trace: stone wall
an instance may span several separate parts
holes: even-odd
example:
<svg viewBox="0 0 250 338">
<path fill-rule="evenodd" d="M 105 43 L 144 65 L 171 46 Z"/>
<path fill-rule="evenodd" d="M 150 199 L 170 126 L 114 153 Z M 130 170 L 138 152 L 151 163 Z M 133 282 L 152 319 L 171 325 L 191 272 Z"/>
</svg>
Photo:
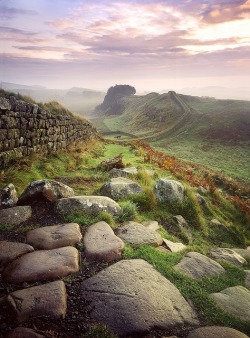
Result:
<svg viewBox="0 0 250 338">
<path fill-rule="evenodd" d="M 25 102 L 21 100 L 17 100 L 14 96 L 7 98 L 0 97 L 0 167 L 4 166 L 12 160 L 38 152 L 42 151 L 46 153 L 50 152 L 54 152 L 58 150 L 67 148 L 72 143 L 90 139 L 96 135 L 96 131 L 92 124 L 87 121 L 79 119 L 75 117 L 61 114 L 54 114 L 42 109 L 38 105 Z"/>
</svg>

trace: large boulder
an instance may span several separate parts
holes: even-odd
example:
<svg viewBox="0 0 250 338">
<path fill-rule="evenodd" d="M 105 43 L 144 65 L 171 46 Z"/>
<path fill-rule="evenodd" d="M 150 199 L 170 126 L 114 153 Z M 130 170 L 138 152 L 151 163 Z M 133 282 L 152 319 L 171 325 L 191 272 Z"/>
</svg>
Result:
<svg viewBox="0 0 250 338">
<path fill-rule="evenodd" d="M 199 253 L 195 252 L 188 252 L 177 265 L 174 266 L 175 270 L 179 271 L 186 275 L 195 279 L 203 278 L 204 277 L 217 275 L 221 274 L 225 272 L 225 270 L 220 264 L 209 258 Z"/>
<path fill-rule="evenodd" d="M 215 248 L 217 249 L 213 249 L 210 253 L 210 255 L 213 259 L 220 260 L 228 262 L 237 266 L 241 266 L 248 263 L 247 262 L 240 254 L 239 254 L 234 251 L 234 250 L 226 248 Z"/>
<path fill-rule="evenodd" d="M 23 322 L 29 319 L 44 316 L 56 319 L 64 318 L 66 314 L 67 304 L 67 295 L 65 285 L 63 281 L 55 281 L 53 282 L 20 290 L 15 291 L 8 295 L 0 299 L 0 311 L 1 315 L 10 314 L 19 322 Z"/>
<path fill-rule="evenodd" d="M 28 204 L 42 197 L 43 197 L 52 202 L 56 201 L 57 199 L 70 197 L 75 195 L 74 194 L 74 190 L 66 185 L 62 183 L 52 180 L 44 179 L 42 180 L 34 181 L 30 183 L 30 184 L 25 190 L 20 197 L 18 201 L 18 205 L 23 205 Z"/>
<path fill-rule="evenodd" d="M 56 212 L 61 213 L 65 213 L 73 211 L 84 211 L 88 213 L 93 214 L 103 211 L 107 212 L 113 215 L 119 215 L 121 212 L 121 207 L 113 200 L 108 197 L 104 196 L 74 196 L 76 197 L 64 198 L 57 201 L 55 207 Z"/>
<path fill-rule="evenodd" d="M 4 281 L 15 284 L 20 284 L 24 282 L 30 283 L 50 280 L 60 278 L 79 271 L 79 257 L 78 250 L 73 247 L 65 247 L 57 249 L 40 251 L 35 251 L 22 256 L 11 263 L 4 269 L 2 276 Z"/>
<path fill-rule="evenodd" d="M 124 247 L 124 244 L 122 240 L 116 236 L 111 228 L 107 223 L 102 221 L 94 224 L 89 227 L 88 228 L 85 233 L 83 243 L 84 243 L 85 253 L 88 260 L 95 261 L 104 261 L 108 262 L 116 260 L 120 258 Z"/>
<path fill-rule="evenodd" d="M 156 183 L 154 187 L 155 194 L 158 201 L 161 202 L 182 202 L 182 201 L 184 197 L 184 186 L 179 182 L 174 180 L 170 180 L 165 178 L 160 178 Z"/>
<path fill-rule="evenodd" d="M 100 163 L 98 167 L 102 170 L 107 171 L 109 171 L 113 169 L 119 169 L 124 168 L 123 160 L 122 158 L 122 154 L 119 154 L 119 155 L 113 158 L 110 158 L 106 159 Z"/>
<path fill-rule="evenodd" d="M 218 293 L 215 293 L 211 294 L 211 296 L 217 304 L 220 307 L 225 311 L 244 321 L 249 321 L 250 323 L 250 291 L 247 289 L 241 286 L 233 286 L 235 287 L 230 287 L 225 289 Z"/>
<path fill-rule="evenodd" d="M 116 235 L 124 241 L 124 242 L 135 245 L 148 244 L 156 247 L 162 245 L 163 241 L 162 237 L 155 231 L 148 229 L 144 226 L 142 224 L 131 221 L 129 221 L 121 226 L 115 230 Z"/>
<path fill-rule="evenodd" d="M 23 243 L 4 241 L 0 241 L 0 271 L 7 265 L 12 261 L 19 257 L 23 255 L 34 251 L 33 247 L 27 244 Z"/>
<path fill-rule="evenodd" d="M 29 231 L 26 235 L 26 242 L 32 246 L 37 249 L 53 249 L 68 246 L 73 246 L 81 241 L 82 236 L 79 225 L 75 223 L 69 223 L 65 224 L 61 224 L 50 226 L 43 227 Z"/>
<path fill-rule="evenodd" d="M 128 196 L 138 194 L 142 192 L 143 192 L 143 188 L 137 183 L 129 179 L 122 177 L 118 177 L 116 178 L 112 178 L 101 187 L 100 191 L 102 195 L 107 196 L 115 200 L 118 200 Z"/>
<path fill-rule="evenodd" d="M 248 336 L 243 333 L 232 328 L 219 326 L 207 326 L 205 327 L 201 327 L 196 329 L 192 331 L 188 334 L 187 338 L 248 338 Z"/>
<path fill-rule="evenodd" d="M 16 207 L 5 209 L 0 210 L 0 224 L 7 225 L 18 225 L 24 222 L 30 218 L 32 214 L 32 210 L 30 206 L 16 206 Z"/>
<path fill-rule="evenodd" d="M 18 200 L 18 197 L 17 192 L 14 185 L 12 184 L 8 184 L 6 187 L 1 190 L 0 191 L 0 209 L 3 208 L 7 208 L 14 207 L 16 204 Z"/>
<path fill-rule="evenodd" d="M 92 320 L 97 322 L 106 323 L 114 333 L 121 337 L 133 335 L 139 336 L 155 328 L 170 330 L 177 327 L 181 329 L 186 329 L 199 324 L 196 314 L 175 286 L 158 272 L 148 263 L 143 260 L 137 259 L 133 260 L 123 260 L 110 266 L 96 275 L 84 281 L 81 286 L 81 292 L 80 296 L 85 298 L 88 304 L 86 310 L 89 310 Z"/>
</svg>

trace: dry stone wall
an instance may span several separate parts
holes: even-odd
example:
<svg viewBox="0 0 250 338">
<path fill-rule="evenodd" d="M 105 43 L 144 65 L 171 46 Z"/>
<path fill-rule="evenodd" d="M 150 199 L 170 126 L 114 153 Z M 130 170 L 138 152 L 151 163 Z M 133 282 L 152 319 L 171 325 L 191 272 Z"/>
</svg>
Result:
<svg viewBox="0 0 250 338">
<path fill-rule="evenodd" d="M 96 136 L 96 131 L 92 124 L 87 121 L 61 114 L 53 114 L 48 111 L 44 110 L 36 104 L 28 103 L 12 96 L 7 99 L 0 96 L 0 167 L 4 166 L 12 160 L 38 152 L 54 152 L 58 150 L 67 148 L 72 143 L 91 139 Z"/>
</svg>

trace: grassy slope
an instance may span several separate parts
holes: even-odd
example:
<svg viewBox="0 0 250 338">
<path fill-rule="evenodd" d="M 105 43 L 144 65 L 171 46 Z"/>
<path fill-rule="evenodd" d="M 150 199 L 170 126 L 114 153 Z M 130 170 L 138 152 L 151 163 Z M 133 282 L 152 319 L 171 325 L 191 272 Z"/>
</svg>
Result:
<svg viewBox="0 0 250 338">
<path fill-rule="evenodd" d="M 209 207 L 203 207 L 198 204 L 195 199 L 196 188 L 183 181 L 186 187 L 186 195 L 183 204 L 159 204 L 155 201 L 153 193 L 153 186 L 158 177 L 165 177 L 171 175 L 175 179 L 175 174 L 160 169 L 149 163 L 145 163 L 145 150 L 135 145 L 126 145 L 93 143 L 88 145 L 80 144 L 78 148 L 49 156 L 36 155 L 29 159 L 23 159 L 1 173 L 0 188 L 10 182 L 14 183 L 20 193 L 32 180 L 42 178 L 62 179 L 66 183 L 74 188 L 77 194 L 98 194 L 100 186 L 108 179 L 108 175 L 97 168 L 99 163 L 108 157 L 113 157 L 122 153 L 126 166 L 136 166 L 142 168 L 141 172 L 133 178 L 139 182 L 145 188 L 145 192 L 138 196 L 119 202 L 123 207 L 123 214 L 117 218 L 113 218 L 109 215 L 103 214 L 90 217 L 85 214 L 75 214 L 67 215 L 66 221 L 77 221 L 81 226 L 83 232 L 86 227 L 94 222 L 102 219 L 110 223 L 113 227 L 117 227 L 121 221 L 132 219 L 138 221 L 155 219 L 163 225 L 165 220 L 173 215 L 180 214 L 187 219 L 194 237 L 194 242 L 188 246 L 188 251 L 193 250 L 207 254 L 211 248 L 218 245 L 226 247 L 245 246 L 250 244 L 250 228 L 249 219 L 232 203 L 227 200 L 224 194 L 218 191 L 208 191 L 206 198 Z M 220 310 L 210 298 L 209 293 L 216 292 L 230 286 L 239 285 L 244 285 L 244 275 L 243 268 L 238 268 L 227 264 L 223 264 L 226 270 L 225 274 L 219 277 L 205 278 L 200 281 L 195 281 L 175 271 L 173 267 L 181 258 L 185 252 L 176 254 L 166 254 L 146 245 L 135 248 L 127 245 L 124 254 L 124 258 L 142 258 L 155 266 L 159 271 L 176 285 L 185 297 L 191 299 L 198 312 L 203 324 L 214 324 L 230 326 L 250 334 L 249 325 Z M 212 228 L 208 226 L 210 220 L 215 217 L 225 224 L 229 232 L 216 227 Z M 176 241 L 180 240 L 162 229 L 161 233 L 164 237 Z M 144 168 L 157 170 L 155 175 L 152 179 L 145 173 Z M 181 181 L 181 176 L 176 174 Z"/>
<path fill-rule="evenodd" d="M 128 97 L 123 99 L 124 111 L 122 115 L 99 118 L 93 122 L 101 132 L 106 133 L 120 131 L 127 132 L 135 135 L 140 138 L 150 141 L 154 146 L 159 147 L 167 153 L 171 155 L 175 155 L 183 159 L 200 163 L 231 176 L 245 180 L 249 180 L 250 153 L 249 155 L 250 137 L 250 101 L 226 100 L 218 100 L 210 98 L 202 98 L 183 95 L 177 95 L 170 93 L 161 95 L 154 93 L 143 96 L 138 96 Z M 122 136 L 123 140 L 129 137 Z"/>
</svg>

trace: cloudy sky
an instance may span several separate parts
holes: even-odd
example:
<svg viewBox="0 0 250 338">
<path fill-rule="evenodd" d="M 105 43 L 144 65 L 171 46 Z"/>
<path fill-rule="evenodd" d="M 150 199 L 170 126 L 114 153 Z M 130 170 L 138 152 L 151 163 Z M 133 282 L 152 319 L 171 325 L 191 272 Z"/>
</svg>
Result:
<svg viewBox="0 0 250 338">
<path fill-rule="evenodd" d="M 250 0 L 119 0 L 115 1 L 97 0 L 0 0 L 0 46 L 1 50 L 0 71 L 1 81 L 28 84 L 40 84 L 50 88 L 68 88 L 74 86 L 98 89 L 105 89 L 114 84 L 130 84 L 141 90 L 176 89 L 186 87 L 213 86 L 229 86 L 234 87 L 249 86 L 250 70 Z"/>
</svg>

